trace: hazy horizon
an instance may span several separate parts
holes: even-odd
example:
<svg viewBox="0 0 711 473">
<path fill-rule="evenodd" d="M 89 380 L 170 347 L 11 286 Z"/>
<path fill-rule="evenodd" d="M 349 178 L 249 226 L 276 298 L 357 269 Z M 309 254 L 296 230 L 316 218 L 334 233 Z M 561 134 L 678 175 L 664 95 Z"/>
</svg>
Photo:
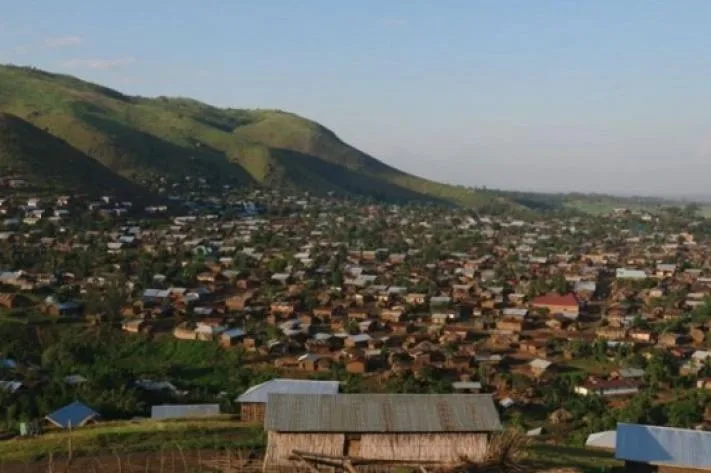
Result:
<svg viewBox="0 0 711 473">
<path fill-rule="evenodd" d="M 0 61 L 67 73 L 133 94 L 186 96 L 224 107 L 279 108 L 311 118 L 336 132 L 344 141 L 400 169 L 433 179 L 470 186 L 548 192 L 591 192 L 620 195 L 695 196 L 710 200 L 705 177 L 711 170 L 711 93 L 705 83 L 711 69 L 708 53 L 711 39 L 705 32 L 711 18 L 711 3 L 699 0 L 682 2 L 610 1 L 588 2 L 503 0 L 499 2 L 460 0 L 413 4 L 404 0 L 342 4 L 320 0 L 305 3 L 248 1 L 195 3 L 180 0 L 167 5 L 132 0 L 106 6 L 85 0 L 59 3 L 40 0 L 16 5 L 0 18 Z"/>
</svg>

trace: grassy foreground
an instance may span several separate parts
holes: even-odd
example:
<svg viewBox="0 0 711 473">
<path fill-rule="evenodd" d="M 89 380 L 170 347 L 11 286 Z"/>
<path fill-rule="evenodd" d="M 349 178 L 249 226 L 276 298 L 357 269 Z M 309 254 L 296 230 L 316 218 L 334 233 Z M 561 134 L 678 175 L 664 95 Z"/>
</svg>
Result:
<svg viewBox="0 0 711 473">
<path fill-rule="evenodd" d="M 601 450 L 578 447 L 573 447 L 544 444 L 534 444 L 528 450 L 525 461 L 527 465 L 537 470 L 542 470 L 562 468 L 577 468 L 590 473 L 596 472 L 609 471 L 623 467 L 623 462 L 619 461 L 614 458 L 614 453 Z"/>
<path fill-rule="evenodd" d="M 102 454 L 125 454 L 137 452 L 168 450 L 179 450 L 261 448 L 266 440 L 260 425 L 242 423 L 227 416 L 213 419 L 166 421 L 139 420 L 135 421 L 102 423 L 78 429 L 69 433 L 65 431 L 53 430 L 33 438 L 18 438 L 0 442 L 0 463 L 21 463 L 37 461 L 48 458 L 51 453 L 56 457 L 66 457 L 70 449 L 75 456 L 86 456 Z"/>
<path fill-rule="evenodd" d="M 53 430 L 34 438 L 18 438 L 0 442 L 0 465 L 30 463 L 48 459 L 51 454 L 55 459 L 67 458 L 70 448 L 74 457 L 87 457 L 113 455 L 122 456 L 140 452 L 215 450 L 261 449 L 265 446 L 266 437 L 260 425 L 242 423 L 228 416 L 211 419 L 161 421 L 143 420 L 101 423 L 70 432 Z M 533 470 L 544 470 L 558 468 L 577 468 L 590 473 L 613 470 L 622 466 L 612 453 L 598 450 L 545 444 L 532 444 L 527 450 L 523 463 Z"/>
</svg>

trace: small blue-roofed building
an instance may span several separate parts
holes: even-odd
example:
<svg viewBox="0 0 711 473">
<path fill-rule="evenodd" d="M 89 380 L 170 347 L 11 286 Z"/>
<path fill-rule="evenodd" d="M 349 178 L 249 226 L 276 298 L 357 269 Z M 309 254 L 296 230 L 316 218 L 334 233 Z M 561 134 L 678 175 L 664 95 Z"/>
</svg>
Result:
<svg viewBox="0 0 711 473">
<path fill-rule="evenodd" d="M 242 421 L 261 422 L 264 420 L 269 394 L 279 393 L 286 394 L 338 394 L 340 383 L 335 381 L 302 380 L 294 379 L 274 379 L 251 387 L 235 400 L 241 405 L 241 417 Z"/>
<path fill-rule="evenodd" d="M 179 405 L 165 405 L 157 405 L 151 407 L 151 419 L 157 420 L 168 419 L 193 418 L 202 418 L 220 416 L 220 408 L 219 404 L 201 404 Z"/>
<path fill-rule="evenodd" d="M 221 333 L 220 338 L 220 342 L 222 346 L 228 347 L 233 346 L 239 343 L 246 337 L 247 333 L 243 329 L 239 328 L 232 328 L 225 331 Z"/>
<path fill-rule="evenodd" d="M 699 431 L 695 430 L 621 423 L 617 425 L 616 446 L 616 458 L 625 461 L 625 468 L 628 473 L 667 473 L 697 471 L 711 471 L 711 432 Z"/>
<path fill-rule="evenodd" d="M 65 429 L 69 429 L 83 426 L 97 419 L 100 415 L 91 408 L 78 401 L 74 402 L 55 411 L 46 416 L 45 419 L 60 428 Z"/>
</svg>

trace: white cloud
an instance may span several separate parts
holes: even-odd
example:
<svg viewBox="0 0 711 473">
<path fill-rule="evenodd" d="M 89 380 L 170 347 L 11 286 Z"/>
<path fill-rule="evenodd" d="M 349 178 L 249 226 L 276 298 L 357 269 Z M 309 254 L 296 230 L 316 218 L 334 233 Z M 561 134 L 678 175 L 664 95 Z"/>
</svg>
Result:
<svg viewBox="0 0 711 473">
<path fill-rule="evenodd" d="M 79 36 L 71 35 L 67 35 L 69 36 L 52 37 L 44 40 L 44 46 L 52 49 L 65 47 L 78 46 L 83 42 Z"/>
<path fill-rule="evenodd" d="M 62 63 L 62 66 L 69 68 L 77 68 L 88 69 L 105 70 L 129 65 L 135 63 L 137 60 L 133 57 L 123 57 L 125 58 L 107 59 L 71 59 Z"/>
</svg>

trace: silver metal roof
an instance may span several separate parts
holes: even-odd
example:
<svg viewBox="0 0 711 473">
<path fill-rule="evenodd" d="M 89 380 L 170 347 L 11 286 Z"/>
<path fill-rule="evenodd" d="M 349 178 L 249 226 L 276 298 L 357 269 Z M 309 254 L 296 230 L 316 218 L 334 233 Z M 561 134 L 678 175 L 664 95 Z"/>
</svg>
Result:
<svg viewBox="0 0 711 473">
<path fill-rule="evenodd" d="M 458 394 L 448 395 L 426 394 L 372 394 L 316 395 L 270 394 L 265 421 L 265 430 L 296 432 L 483 432 L 500 430 L 501 426 L 498 413 L 490 395 Z"/>
<path fill-rule="evenodd" d="M 219 404 L 194 404 L 192 405 L 157 405 L 151 407 L 151 419 L 196 418 L 216 416 L 220 414 L 220 408 Z"/>
<path fill-rule="evenodd" d="M 623 460 L 655 464 L 664 464 L 682 467 L 695 468 L 711 468 L 711 432 L 706 432 L 693 430 L 632 424 L 618 424 L 616 442 L 616 457 Z"/>
<path fill-rule="evenodd" d="M 237 398 L 237 402 L 244 403 L 267 403 L 268 395 L 272 393 L 309 394 L 334 394 L 338 393 L 340 383 L 335 381 L 298 380 L 296 379 L 274 379 L 264 383 L 250 387 L 242 395 Z"/>
<path fill-rule="evenodd" d="M 606 449 L 615 450 L 617 432 L 613 430 L 611 431 L 603 431 L 590 434 L 587 438 L 585 443 L 585 447 Z"/>
</svg>

